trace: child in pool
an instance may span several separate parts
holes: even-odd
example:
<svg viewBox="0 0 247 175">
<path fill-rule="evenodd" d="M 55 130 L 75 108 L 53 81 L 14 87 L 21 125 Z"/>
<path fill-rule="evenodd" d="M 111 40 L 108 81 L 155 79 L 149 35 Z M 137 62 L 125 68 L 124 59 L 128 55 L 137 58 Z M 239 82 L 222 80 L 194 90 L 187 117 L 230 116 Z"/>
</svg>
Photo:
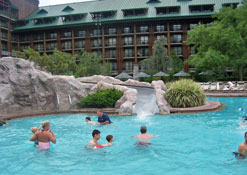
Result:
<svg viewBox="0 0 247 175">
<path fill-rule="evenodd" d="M 108 135 L 106 138 L 106 140 L 109 142 L 103 145 L 104 147 L 108 147 L 112 146 L 112 141 L 113 143 L 114 139 L 112 135 Z"/>
<path fill-rule="evenodd" d="M 31 130 L 34 135 L 36 132 L 40 132 L 40 126 L 39 128 L 35 127 L 32 127 Z M 34 143 L 34 146 L 38 147 L 39 144 L 37 139 Z"/>
<path fill-rule="evenodd" d="M 96 123 L 91 121 L 91 118 L 90 117 L 86 117 L 85 120 L 88 124 L 95 125 Z"/>
</svg>

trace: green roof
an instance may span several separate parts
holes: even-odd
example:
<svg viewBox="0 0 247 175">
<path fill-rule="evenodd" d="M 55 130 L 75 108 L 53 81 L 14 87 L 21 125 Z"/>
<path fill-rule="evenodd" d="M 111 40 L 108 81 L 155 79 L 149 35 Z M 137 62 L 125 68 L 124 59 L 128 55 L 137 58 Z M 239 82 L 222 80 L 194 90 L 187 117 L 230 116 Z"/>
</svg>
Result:
<svg viewBox="0 0 247 175">
<path fill-rule="evenodd" d="M 97 0 L 93 1 L 88 1 L 84 2 L 70 3 L 58 5 L 45 6 L 41 7 L 34 11 L 31 15 L 26 18 L 30 22 L 24 26 L 15 27 L 15 31 L 32 29 L 56 27 L 70 25 L 80 25 L 93 23 L 96 21 L 92 18 L 91 13 L 100 12 L 115 11 L 116 13 L 113 17 L 101 19 L 101 23 L 108 22 L 122 21 L 129 20 L 127 21 L 140 19 L 141 20 L 148 19 L 161 18 L 171 18 L 171 16 L 177 18 L 190 17 L 194 17 L 195 13 L 191 13 L 189 10 L 189 6 L 196 5 L 203 5 L 214 4 L 214 10 L 219 11 L 223 4 L 228 3 L 240 3 L 242 0 L 192 0 L 188 1 L 174 0 L 159 0 L 159 3 L 146 3 L 150 0 Z M 156 7 L 173 7 L 178 5 L 180 8 L 180 13 L 176 14 L 168 14 L 160 15 L 156 14 Z M 138 16 L 125 17 L 123 14 L 123 10 L 130 9 L 139 9 L 144 8 L 148 9 L 147 14 Z M 61 17 L 74 14 L 86 14 L 84 18 L 79 21 L 63 22 Z M 49 24 L 34 24 L 33 20 L 40 18 L 46 18 L 48 17 L 59 17 L 53 23 Z M 208 15 L 209 17 L 213 13 L 197 13 L 196 12 L 196 16 L 203 16 Z M 64 11 L 65 7 L 73 9 L 73 10 Z M 41 11 L 46 11 L 49 13 L 38 13 Z"/>
</svg>

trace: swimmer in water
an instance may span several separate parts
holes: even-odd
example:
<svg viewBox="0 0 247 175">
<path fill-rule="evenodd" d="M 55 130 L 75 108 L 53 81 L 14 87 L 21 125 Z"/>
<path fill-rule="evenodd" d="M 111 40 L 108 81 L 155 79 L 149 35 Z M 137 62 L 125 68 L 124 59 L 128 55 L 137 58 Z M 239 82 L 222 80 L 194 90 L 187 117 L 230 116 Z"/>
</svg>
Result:
<svg viewBox="0 0 247 175">
<path fill-rule="evenodd" d="M 245 137 L 245 141 L 240 144 L 238 148 L 238 151 L 241 157 L 242 156 L 244 159 L 247 155 L 247 132 L 245 132 L 244 139 Z"/>
<path fill-rule="evenodd" d="M 92 134 L 93 138 L 88 144 L 89 148 L 93 148 L 94 149 L 98 148 L 102 148 L 105 146 L 103 146 L 99 144 L 98 145 L 98 141 L 100 138 L 100 134 L 101 132 L 100 131 L 95 129 L 96 130 L 93 130 Z"/>
<path fill-rule="evenodd" d="M 91 121 L 91 118 L 90 117 L 86 117 L 85 120 L 88 124 L 95 125 L 96 123 Z"/>
<path fill-rule="evenodd" d="M 103 145 L 104 147 L 108 147 L 112 146 L 112 141 L 113 143 L 114 139 L 112 135 L 108 135 L 106 138 L 106 140 L 109 142 Z"/>
<path fill-rule="evenodd" d="M 243 127 L 247 125 L 247 116 L 243 116 L 239 124 L 238 125 L 239 127 Z"/>
<path fill-rule="evenodd" d="M 30 141 L 37 141 L 38 139 L 38 145 L 39 149 L 49 149 L 50 145 L 50 141 L 54 144 L 56 144 L 56 138 L 54 132 L 50 129 L 50 125 L 49 121 L 44 121 L 42 124 L 42 131 L 38 132 L 35 133 L 30 139 Z"/>
<path fill-rule="evenodd" d="M 141 134 L 137 136 L 133 136 L 137 139 L 138 139 L 139 143 L 137 144 L 142 145 L 147 145 L 151 144 L 150 142 L 150 138 L 151 140 L 154 136 L 150 134 L 145 133 L 147 132 L 147 127 L 143 125 L 144 126 L 141 126 L 140 130 Z"/>
</svg>

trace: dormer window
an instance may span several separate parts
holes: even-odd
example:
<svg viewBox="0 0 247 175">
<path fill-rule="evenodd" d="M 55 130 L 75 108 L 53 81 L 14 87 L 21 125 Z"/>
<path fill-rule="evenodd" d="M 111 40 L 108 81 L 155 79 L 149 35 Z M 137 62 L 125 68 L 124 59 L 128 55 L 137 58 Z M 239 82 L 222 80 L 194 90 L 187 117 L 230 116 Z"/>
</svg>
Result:
<svg viewBox="0 0 247 175">
<path fill-rule="evenodd" d="M 194 6 L 189 6 L 190 12 L 193 13 L 209 12 L 213 12 L 214 10 L 214 5 L 192 5 Z"/>
<path fill-rule="evenodd" d="M 53 17 L 49 18 L 44 18 L 34 19 L 34 23 L 35 25 L 44 24 L 49 24 L 54 22 L 57 18 L 56 17 Z"/>
<path fill-rule="evenodd" d="M 156 8 L 156 13 L 157 15 L 170 14 L 176 14 L 180 13 L 180 6 L 175 6 L 173 7 L 160 7 Z"/>
<path fill-rule="evenodd" d="M 66 12 L 70 12 L 75 10 L 71 7 L 69 6 L 67 6 L 61 11 Z"/>
<path fill-rule="evenodd" d="M 239 3 L 225 3 L 221 5 L 224 7 L 231 7 L 231 5 L 234 9 L 237 8 L 237 7 Z"/>
<path fill-rule="evenodd" d="M 147 11 L 147 9 L 145 8 L 141 9 L 134 9 L 122 10 L 124 15 L 124 17 L 135 16 L 139 16 L 146 15 Z"/>
<path fill-rule="evenodd" d="M 99 12 L 91 13 L 92 19 L 98 19 L 111 18 L 115 16 L 116 12 L 117 11 L 107 11 L 105 12 Z"/>
<path fill-rule="evenodd" d="M 85 14 L 76 14 L 74 15 L 70 15 L 62 16 L 62 21 L 64 22 L 77 21 L 82 20 L 85 16 Z"/>
</svg>

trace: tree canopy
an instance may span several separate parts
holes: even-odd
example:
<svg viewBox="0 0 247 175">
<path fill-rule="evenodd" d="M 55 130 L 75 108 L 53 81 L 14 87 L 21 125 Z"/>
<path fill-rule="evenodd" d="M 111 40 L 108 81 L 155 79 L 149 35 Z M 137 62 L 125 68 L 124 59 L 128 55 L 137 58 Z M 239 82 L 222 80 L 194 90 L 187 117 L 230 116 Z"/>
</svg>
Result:
<svg viewBox="0 0 247 175">
<path fill-rule="evenodd" d="M 53 54 L 49 55 L 46 54 L 40 55 L 40 53 L 36 51 L 29 47 L 28 48 L 23 50 L 23 52 L 15 51 L 18 56 L 22 58 L 27 59 L 34 62 L 42 68 L 45 69 L 53 74 L 58 75 L 73 75 L 76 77 L 86 76 L 97 75 L 101 74 L 104 75 L 110 75 L 110 67 L 109 63 L 102 64 L 102 58 L 98 56 L 94 53 L 89 53 L 84 50 L 80 52 L 73 55 L 69 53 L 62 52 L 56 49 L 54 50 Z"/>
<path fill-rule="evenodd" d="M 168 72 L 178 67 L 179 67 L 180 70 L 183 65 L 182 60 L 177 56 L 175 52 L 171 52 L 170 57 L 168 54 L 167 47 L 166 49 L 167 44 L 167 40 L 165 37 L 161 37 L 161 38 L 155 41 L 154 44 L 153 51 L 154 49 L 154 54 L 148 58 L 140 62 L 146 68 L 146 72 L 150 74 L 156 73 L 160 71 L 167 72 Z"/>
<path fill-rule="evenodd" d="M 245 2 L 243 5 L 235 9 L 232 7 L 223 8 L 217 13 L 212 17 L 216 20 L 211 23 L 210 27 L 200 24 L 195 28 L 188 32 L 188 37 L 186 43 L 193 46 L 197 53 L 191 55 L 188 60 L 187 63 L 194 66 L 200 70 L 211 70 L 219 73 L 227 68 L 230 68 L 236 73 L 239 80 L 243 80 L 243 72 L 247 65 L 247 5 Z"/>
</svg>

